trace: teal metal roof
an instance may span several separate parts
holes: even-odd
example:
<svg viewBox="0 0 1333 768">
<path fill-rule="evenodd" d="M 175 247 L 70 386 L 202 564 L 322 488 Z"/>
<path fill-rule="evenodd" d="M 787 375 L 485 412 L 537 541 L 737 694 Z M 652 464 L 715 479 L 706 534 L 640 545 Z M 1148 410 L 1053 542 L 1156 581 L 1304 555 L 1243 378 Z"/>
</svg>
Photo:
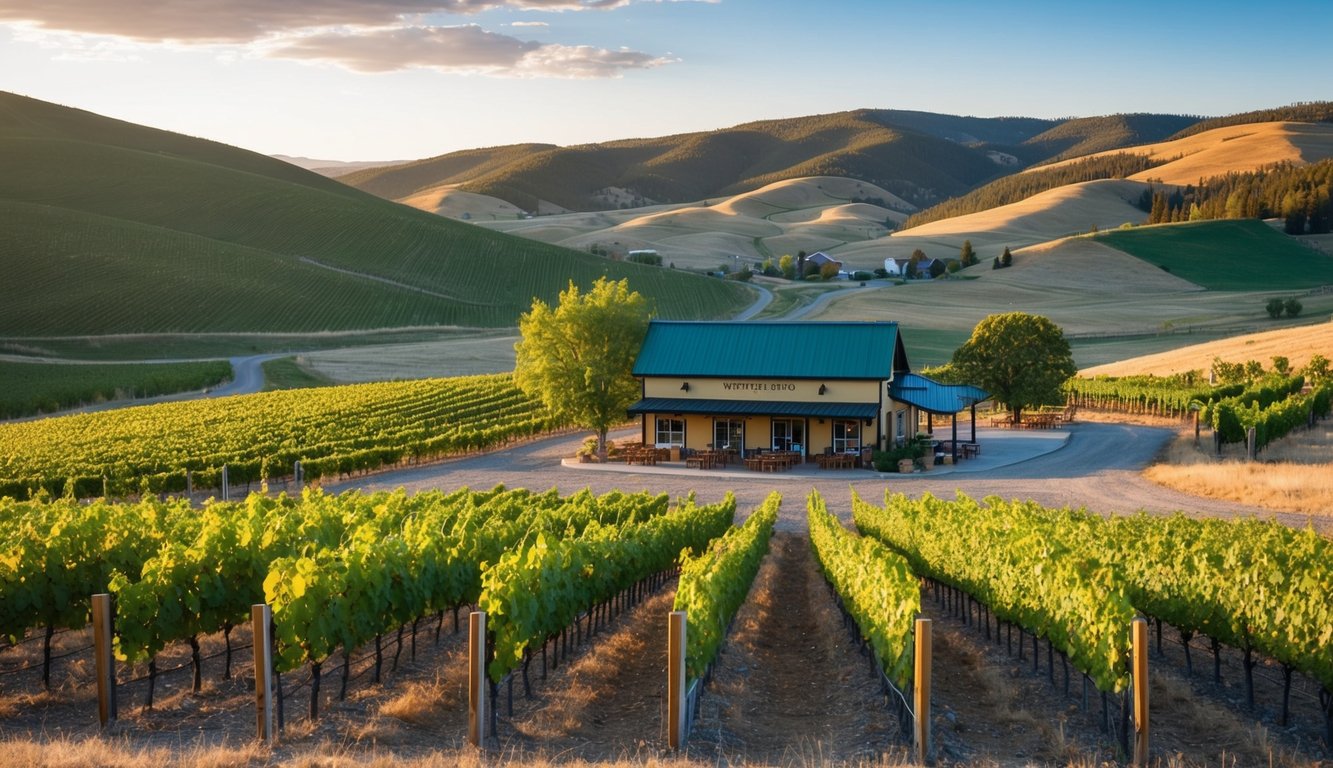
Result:
<svg viewBox="0 0 1333 768">
<path fill-rule="evenodd" d="M 685 376 L 755 378 L 801 378 L 889 380 L 896 371 L 910 370 L 896 322 L 702 322 L 652 321 L 633 371 L 634 376 Z"/>
<path fill-rule="evenodd" d="M 891 382 L 889 394 L 892 399 L 912 405 L 935 414 L 955 414 L 991 396 L 986 391 L 971 385 L 953 385 L 940 383 L 919 374 L 905 373 Z"/>
<path fill-rule="evenodd" d="M 872 403 L 738 401 L 714 399 L 665 398 L 644 398 L 629 407 L 628 412 L 631 416 L 648 413 L 729 415 L 744 416 L 789 416 L 831 418 L 874 419 L 878 413 L 878 404 Z"/>
</svg>

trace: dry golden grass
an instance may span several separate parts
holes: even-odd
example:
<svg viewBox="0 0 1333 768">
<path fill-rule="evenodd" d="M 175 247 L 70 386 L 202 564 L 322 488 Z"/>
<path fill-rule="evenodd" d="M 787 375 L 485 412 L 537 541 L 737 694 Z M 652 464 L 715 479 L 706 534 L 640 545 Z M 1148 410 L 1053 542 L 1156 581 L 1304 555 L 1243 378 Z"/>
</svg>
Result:
<svg viewBox="0 0 1333 768">
<path fill-rule="evenodd" d="M 724 261 L 736 268 L 735 255 L 748 263 L 773 255 L 829 249 L 885 235 L 884 219 L 902 221 L 912 206 L 886 191 L 867 182 L 835 177 L 812 177 L 780 181 L 741 195 L 705 203 L 546 216 L 520 221 L 478 221 L 486 227 L 577 249 L 618 243 L 620 248 L 657 248 L 666 262 L 690 269 L 715 268 Z M 879 198 L 898 209 L 849 201 L 855 198 Z"/>
<path fill-rule="evenodd" d="M 466 706 L 467 695 L 466 682 L 466 670 L 460 665 L 454 665 L 446 670 L 438 670 L 433 680 L 411 682 L 405 686 L 405 690 L 379 705 L 379 715 L 416 725 L 425 726 L 442 722 L 444 713 L 457 712 Z"/>
<path fill-rule="evenodd" d="M 1146 215 L 1134 205 L 1146 185 L 1140 182 L 1120 180 L 1102 180 L 1060 187 L 1005 206 L 934 222 L 893 234 L 889 237 L 850 245 L 838 252 L 855 264 L 869 264 L 887 257 L 906 257 L 919 247 L 929 256 L 955 258 L 964 240 L 969 238 L 983 262 L 987 262 L 1008 246 L 1014 249 L 1088 231 L 1093 228 L 1110 229 L 1127 222 L 1142 222 Z"/>
<path fill-rule="evenodd" d="M 1333 155 L 1333 126 L 1326 124 L 1311 124 L 1275 122 L 1230 126 L 1211 130 L 1178 140 L 1104 152 L 1093 156 L 1123 153 L 1129 153 L 1166 158 L 1180 158 L 1130 177 L 1134 179 L 1161 179 L 1164 183 L 1182 185 L 1194 183 L 1199 179 L 1225 174 L 1232 171 L 1242 172 L 1284 161 L 1315 162 Z M 1079 161 L 1082 157 L 1043 168 Z"/>
<path fill-rule="evenodd" d="M 1199 695 L 1187 681 L 1172 673 L 1151 675 L 1150 697 L 1152 712 L 1165 714 L 1166 728 L 1158 727 L 1153 735 L 1157 741 L 1171 743 L 1172 751 L 1163 764 L 1170 767 L 1190 768 L 1219 765 L 1252 766 L 1264 765 L 1283 768 L 1317 768 L 1318 762 L 1295 754 L 1275 743 L 1267 728 L 1208 697 Z"/>
<path fill-rule="evenodd" d="M 1299 431 L 1273 444 L 1260 454 L 1260 462 L 1249 462 L 1237 457 L 1234 446 L 1220 459 L 1212 455 L 1206 438 L 1201 449 L 1194 448 L 1192 430 L 1179 436 L 1172 444 L 1161 462 L 1145 470 L 1144 474 L 1149 480 L 1185 493 L 1234 501 L 1263 508 L 1322 517 L 1333 516 L 1333 433 L 1333 425 L 1326 421 L 1311 429 Z"/>
<path fill-rule="evenodd" d="M 1045 315 L 1062 327 L 1066 334 L 1157 334 L 1165 326 L 1254 323 L 1263 302 L 1243 302 L 1233 293 L 1208 292 L 1137 259 L 1084 238 L 1071 238 L 1016 251 L 1013 268 L 993 271 L 987 263 L 963 272 L 977 276 L 977 280 L 938 280 L 850 295 L 828 305 L 817 318 L 831 320 L 897 320 L 907 326 L 970 332 L 979 321 L 993 312 L 1019 310 Z"/>
<path fill-rule="evenodd" d="M 463 220 L 466 213 L 466 220 L 473 221 L 516 220 L 520 218 L 523 212 L 516 206 L 498 198 L 459 190 L 455 185 L 442 185 L 423 190 L 399 201 L 407 205 L 450 218 Z"/>
<path fill-rule="evenodd" d="M 1166 375 L 1193 370 L 1209 371 L 1214 358 L 1235 362 L 1257 360 L 1268 367 L 1274 355 L 1286 356 L 1293 367 L 1299 368 L 1305 365 L 1313 354 L 1318 353 L 1333 360 L 1333 321 L 1319 324 L 1285 328 L 1233 337 L 1123 361 L 1097 366 L 1081 371 L 1084 376 L 1107 375 L 1118 376 L 1144 374 Z"/>
</svg>

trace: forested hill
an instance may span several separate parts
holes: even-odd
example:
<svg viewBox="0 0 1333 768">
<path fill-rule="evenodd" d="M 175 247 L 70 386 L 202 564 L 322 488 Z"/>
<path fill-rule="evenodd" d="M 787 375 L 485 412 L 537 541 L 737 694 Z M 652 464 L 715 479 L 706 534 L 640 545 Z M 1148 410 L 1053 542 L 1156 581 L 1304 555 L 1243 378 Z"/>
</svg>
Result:
<svg viewBox="0 0 1333 768">
<path fill-rule="evenodd" d="M 503 199 L 525 210 L 595 210 L 697 200 L 746 192 L 776 181 L 811 176 L 842 176 L 870 182 L 921 208 L 963 194 L 985 182 L 1070 151 L 1091 151 L 1162 139 L 1195 119 L 1176 116 L 1131 115 L 1059 121 L 1016 117 L 982 118 L 896 110 L 861 110 L 823 115 L 753 122 L 713 131 L 567 147 L 520 145 L 454 153 L 416 162 L 361 171 L 340 180 L 396 201 L 426 189 L 446 185 Z"/>
<path fill-rule="evenodd" d="M 1178 139 L 1217 128 L 1255 123 L 1274 122 L 1333 122 L 1333 101 L 1313 101 L 1284 107 L 1261 110 L 1214 118 L 1203 119 L 1171 136 L 1170 139 Z"/>
</svg>

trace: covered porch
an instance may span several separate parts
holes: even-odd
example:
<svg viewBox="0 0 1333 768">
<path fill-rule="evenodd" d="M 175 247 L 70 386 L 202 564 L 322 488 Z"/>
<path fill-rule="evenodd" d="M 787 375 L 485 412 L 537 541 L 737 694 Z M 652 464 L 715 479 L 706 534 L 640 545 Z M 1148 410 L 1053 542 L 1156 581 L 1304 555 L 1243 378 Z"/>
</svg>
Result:
<svg viewBox="0 0 1333 768">
<path fill-rule="evenodd" d="M 823 469 L 859 468 L 869 453 L 883 438 L 879 403 L 864 403 L 645 397 L 629 408 L 628 414 L 641 417 L 640 443 L 647 448 L 668 450 L 688 467 L 702 469 L 738 467 L 757 472 L 784 472 L 811 462 Z"/>
<path fill-rule="evenodd" d="M 949 439 L 939 441 L 938 445 L 956 464 L 959 460 L 975 458 L 980 454 L 981 446 L 977 436 L 977 405 L 989 398 L 990 394 L 974 385 L 941 383 L 920 374 L 904 373 L 894 379 L 890 384 L 890 397 L 896 401 L 906 403 L 927 414 L 927 431 L 934 436 L 934 417 L 948 417 L 950 421 Z M 960 441 L 958 431 L 958 414 L 964 411 L 970 411 L 970 432 L 966 440 Z"/>
</svg>

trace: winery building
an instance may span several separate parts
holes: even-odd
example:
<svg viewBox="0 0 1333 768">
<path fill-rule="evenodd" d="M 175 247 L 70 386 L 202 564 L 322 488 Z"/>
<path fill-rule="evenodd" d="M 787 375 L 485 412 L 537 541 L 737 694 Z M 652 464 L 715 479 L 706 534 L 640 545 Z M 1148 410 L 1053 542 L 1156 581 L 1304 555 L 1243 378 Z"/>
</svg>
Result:
<svg viewBox="0 0 1333 768">
<path fill-rule="evenodd" d="M 642 382 L 642 397 L 628 411 L 641 419 L 643 443 L 661 448 L 680 448 L 685 452 L 712 449 L 748 455 L 760 451 L 794 451 L 810 457 L 820 454 L 851 454 L 898 445 L 914 436 L 921 414 L 953 415 L 987 396 L 975 387 L 943 385 L 911 372 L 898 324 L 891 322 L 694 322 L 652 321 L 632 373 Z"/>
</svg>

